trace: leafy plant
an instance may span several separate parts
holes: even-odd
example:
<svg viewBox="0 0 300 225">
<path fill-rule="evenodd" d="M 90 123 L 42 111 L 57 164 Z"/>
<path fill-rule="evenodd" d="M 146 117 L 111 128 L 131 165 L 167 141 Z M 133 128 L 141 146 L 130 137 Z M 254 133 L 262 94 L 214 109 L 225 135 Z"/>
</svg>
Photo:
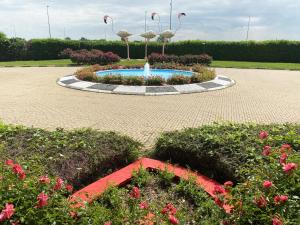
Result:
<svg viewBox="0 0 300 225">
<path fill-rule="evenodd" d="M 165 83 L 165 79 L 160 76 L 150 76 L 149 78 L 148 76 L 145 82 L 145 85 L 150 86 L 160 86 L 164 84 Z"/>
<path fill-rule="evenodd" d="M 171 76 L 171 77 L 167 79 L 167 83 L 171 85 L 179 85 L 186 84 L 190 83 L 190 77 L 182 75 L 175 75 Z"/>
<path fill-rule="evenodd" d="M 89 68 L 83 68 L 76 71 L 75 74 L 78 79 L 85 81 L 97 81 L 97 77 L 93 69 L 88 67 Z"/>
<path fill-rule="evenodd" d="M 216 75 L 216 73 L 214 69 L 210 69 L 201 65 L 196 65 L 192 67 L 194 72 L 190 79 L 191 79 L 191 83 L 199 83 L 215 79 Z"/>
</svg>

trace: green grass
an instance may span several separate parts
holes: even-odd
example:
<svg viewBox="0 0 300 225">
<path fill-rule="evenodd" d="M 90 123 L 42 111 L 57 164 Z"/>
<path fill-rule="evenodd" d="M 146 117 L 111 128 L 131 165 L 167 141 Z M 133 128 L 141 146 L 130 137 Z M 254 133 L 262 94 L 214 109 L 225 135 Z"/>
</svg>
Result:
<svg viewBox="0 0 300 225">
<path fill-rule="evenodd" d="M 300 63 L 280 63 L 258 62 L 249 62 L 229 61 L 213 61 L 212 66 L 212 67 L 229 68 L 255 69 L 265 69 L 286 70 L 300 70 Z M 52 60 L 30 61 L 18 61 L 4 62 L 0 62 L 0 67 L 35 67 L 58 66 L 56 67 L 63 66 L 76 66 L 68 59 L 62 59 L 60 60 Z M 134 59 L 129 61 L 127 60 L 123 60 L 119 63 L 117 64 L 122 65 L 135 65 L 144 64 L 146 60 L 140 59 Z"/>
</svg>

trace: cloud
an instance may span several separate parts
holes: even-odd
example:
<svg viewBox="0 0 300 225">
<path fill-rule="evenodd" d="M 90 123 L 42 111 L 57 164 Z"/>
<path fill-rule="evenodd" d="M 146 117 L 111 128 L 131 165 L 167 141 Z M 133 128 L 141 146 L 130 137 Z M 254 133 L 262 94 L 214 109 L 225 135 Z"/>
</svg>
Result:
<svg viewBox="0 0 300 225">
<path fill-rule="evenodd" d="M 119 39 L 111 30 L 110 25 L 103 24 L 103 15 L 108 14 L 114 18 L 116 30 L 125 29 L 132 33 L 137 34 L 130 39 L 140 39 L 138 35 L 144 31 L 144 19 L 145 11 L 147 11 L 147 25 L 148 29 L 157 30 L 157 23 L 150 20 L 150 14 L 155 11 L 161 14 L 161 22 L 163 29 L 168 29 L 169 25 L 169 0 L 109 0 L 105 1 L 89 0 L 13 0 L 0 0 L 0 31 L 5 32 L 8 36 L 12 36 L 16 35 L 27 39 L 48 37 L 48 29 L 46 9 L 47 4 L 49 7 L 52 36 L 62 38 L 66 36 L 76 39 L 83 37 L 91 39 L 98 39 L 106 37 L 110 39 Z M 246 36 L 248 19 L 251 15 L 250 32 L 250 39 L 262 40 L 267 39 L 287 39 L 300 40 L 300 17 L 298 16 L 300 8 L 300 1 L 290 0 L 266 0 L 262 1 L 244 0 L 173 0 L 173 28 L 175 29 L 177 25 L 176 13 L 181 12 L 187 12 L 187 17 L 183 18 L 183 25 L 181 30 L 177 34 L 175 39 L 244 40 Z"/>
</svg>

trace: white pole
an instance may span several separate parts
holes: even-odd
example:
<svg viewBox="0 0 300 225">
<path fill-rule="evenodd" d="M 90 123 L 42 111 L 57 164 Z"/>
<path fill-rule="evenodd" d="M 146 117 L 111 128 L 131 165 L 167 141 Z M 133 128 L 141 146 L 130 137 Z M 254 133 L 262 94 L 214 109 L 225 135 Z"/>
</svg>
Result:
<svg viewBox="0 0 300 225">
<path fill-rule="evenodd" d="M 249 38 L 249 34 L 250 26 L 251 16 L 249 16 L 248 24 L 247 33 L 246 40 L 247 42 Z"/>
<path fill-rule="evenodd" d="M 51 6 L 47 5 L 46 8 L 47 6 L 47 11 L 48 23 L 49 37 L 52 38 L 51 31 L 50 22 L 49 11 L 49 7 Z"/>
</svg>

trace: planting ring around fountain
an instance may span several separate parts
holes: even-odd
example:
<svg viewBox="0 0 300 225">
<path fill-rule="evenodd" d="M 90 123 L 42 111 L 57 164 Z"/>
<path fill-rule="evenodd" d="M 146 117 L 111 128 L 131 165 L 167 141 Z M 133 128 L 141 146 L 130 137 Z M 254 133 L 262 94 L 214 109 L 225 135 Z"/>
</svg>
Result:
<svg viewBox="0 0 300 225">
<path fill-rule="evenodd" d="M 214 91 L 224 89 L 234 85 L 235 81 L 226 76 L 221 75 L 217 75 L 215 79 L 206 82 L 189 84 L 175 85 L 153 86 L 133 86 L 125 85 L 109 84 L 99 83 L 84 81 L 77 79 L 75 75 L 70 75 L 58 79 L 57 83 L 62 86 L 69 88 L 85 91 L 95 92 L 102 93 L 121 94 L 128 95 L 144 95 L 148 96 L 165 95 L 172 95 L 193 93 L 197 93 L 210 91 Z M 96 72 L 96 76 L 105 76 L 111 74 L 115 74 L 127 76 L 149 76 L 149 72 L 145 70 L 141 69 L 127 69 L 125 70 L 112 70 L 100 71 Z M 192 76 L 192 71 L 172 70 L 160 70 L 162 69 L 154 70 L 151 69 L 151 75 L 161 76 L 166 79 L 173 75 L 177 75 Z"/>
</svg>

